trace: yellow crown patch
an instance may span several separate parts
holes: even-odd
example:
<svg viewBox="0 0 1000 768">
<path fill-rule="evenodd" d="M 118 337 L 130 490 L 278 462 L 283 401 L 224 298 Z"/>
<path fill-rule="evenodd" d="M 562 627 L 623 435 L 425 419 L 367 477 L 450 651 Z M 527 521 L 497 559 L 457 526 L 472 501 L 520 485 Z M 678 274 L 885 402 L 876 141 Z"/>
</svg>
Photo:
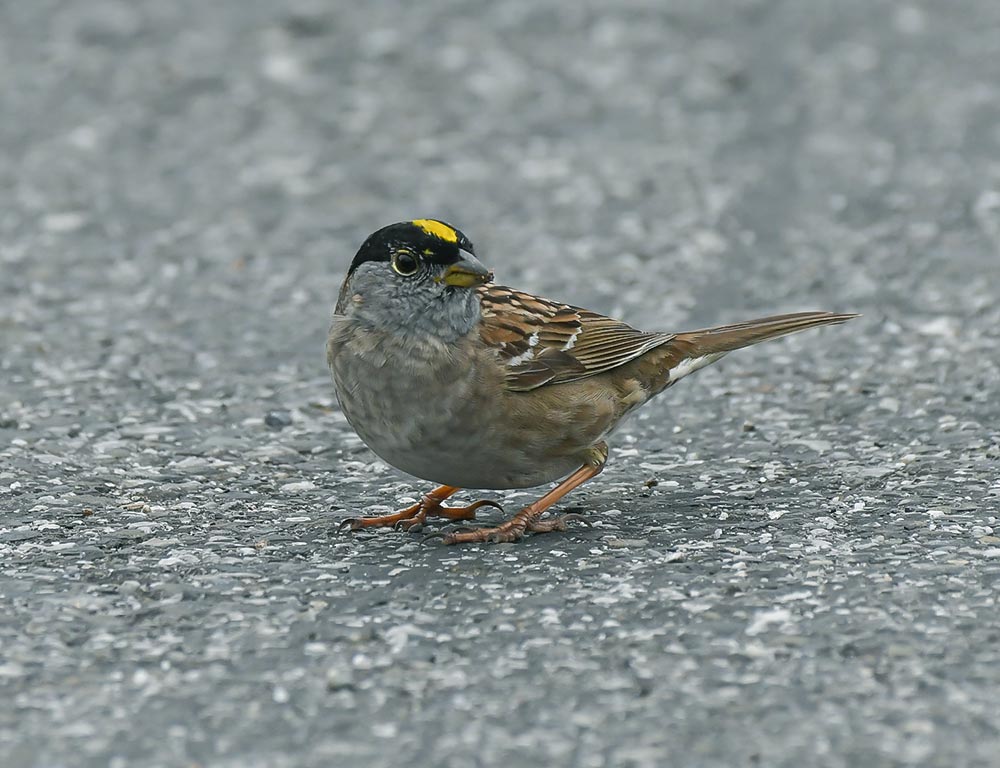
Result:
<svg viewBox="0 0 1000 768">
<path fill-rule="evenodd" d="M 420 219 L 410 222 L 420 228 L 425 232 L 448 242 L 454 243 L 458 243 L 458 235 L 456 231 L 447 225 L 435 220 L 425 219 Z"/>
</svg>

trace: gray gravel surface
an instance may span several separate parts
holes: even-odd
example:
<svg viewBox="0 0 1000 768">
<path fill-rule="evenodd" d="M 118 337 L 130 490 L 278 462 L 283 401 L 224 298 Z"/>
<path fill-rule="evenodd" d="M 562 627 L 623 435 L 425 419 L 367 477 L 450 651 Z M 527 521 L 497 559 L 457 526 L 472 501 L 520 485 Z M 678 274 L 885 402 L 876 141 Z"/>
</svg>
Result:
<svg viewBox="0 0 1000 768">
<path fill-rule="evenodd" d="M 1000 5 L 993 0 L 897 3 L 876 0 L 539 2 L 526 0 L 355 3 L 173 0 L 0 3 L 0 750 L 3 766 L 955 766 L 1000 764 L 1000 268 Z M 383 223 L 420 216 L 445 218 L 465 229 L 503 281 L 657 328 L 678 330 L 791 309 L 861 310 L 863 320 L 737 353 L 653 402 L 619 434 L 608 471 L 567 500 L 595 525 L 502 546 L 442 548 L 401 532 L 337 534 L 344 516 L 393 510 L 426 488 L 375 460 L 343 421 L 325 370 L 323 342 L 337 287 L 360 240 Z M 504 494 L 509 509 L 531 496 Z"/>
</svg>

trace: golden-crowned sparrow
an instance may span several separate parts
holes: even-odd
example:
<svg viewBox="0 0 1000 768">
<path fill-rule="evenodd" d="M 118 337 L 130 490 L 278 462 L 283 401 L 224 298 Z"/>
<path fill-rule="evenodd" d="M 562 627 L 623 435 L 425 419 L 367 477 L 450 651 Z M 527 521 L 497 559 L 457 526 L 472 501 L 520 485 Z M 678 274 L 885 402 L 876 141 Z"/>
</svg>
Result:
<svg viewBox="0 0 1000 768">
<path fill-rule="evenodd" d="M 468 520 L 486 500 L 461 508 L 446 508 L 441 503 L 460 489 L 515 489 L 561 480 L 556 487 L 496 527 L 447 533 L 444 542 L 518 541 L 526 532 L 564 530 L 570 515 L 542 520 L 541 515 L 556 501 L 601 471 L 609 454 L 606 439 L 626 415 L 685 376 L 720 359 L 730 351 L 807 328 L 843 322 L 856 315 L 813 312 L 787 314 L 683 333 L 644 332 L 600 314 L 494 284 L 491 272 L 475 257 L 472 243 L 458 230 L 438 220 L 423 219 L 389 225 L 372 234 L 358 250 L 340 292 L 327 344 L 327 356 L 343 412 L 360 437 L 378 456 L 404 472 L 442 485 L 397 514 L 343 521 L 351 529 L 393 525 L 409 529 L 430 516 Z"/>
</svg>

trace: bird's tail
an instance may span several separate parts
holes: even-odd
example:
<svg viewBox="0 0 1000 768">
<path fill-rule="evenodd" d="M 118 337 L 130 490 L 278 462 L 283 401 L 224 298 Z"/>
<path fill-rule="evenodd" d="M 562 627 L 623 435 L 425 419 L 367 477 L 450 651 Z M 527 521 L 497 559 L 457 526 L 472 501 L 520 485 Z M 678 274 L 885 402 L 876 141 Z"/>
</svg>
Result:
<svg viewBox="0 0 1000 768">
<path fill-rule="evenodd" d="M 666 346 L 676 355 L 674 364 L 669 366 L 669 378 L 666 384 L 672 384 L 691 373 L 713 363 L 731 351 L 800 331 L 821 326 L 842 323 L 859 315 L 853 314 L 843 314 L 815 311 L 778 315 L 732 324 L 677 334 Z"/>
</svg>

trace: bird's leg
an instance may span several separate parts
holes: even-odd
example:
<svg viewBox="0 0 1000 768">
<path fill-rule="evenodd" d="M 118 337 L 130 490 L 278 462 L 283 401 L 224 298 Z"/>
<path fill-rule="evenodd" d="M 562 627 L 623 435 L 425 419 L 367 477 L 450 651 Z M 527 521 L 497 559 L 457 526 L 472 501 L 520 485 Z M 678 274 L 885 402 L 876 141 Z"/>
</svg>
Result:
<svg viewBox="0 0 1000 768">
<path fill-rule="evenodd" d="M 467 520 L 474 519 L 476 510 L 487 505 L 501 508 L 499 504 L 490 500 L 481 500 L 464 507 L 450 508 L 442 506 L 442 502 L 459 491 L 459 487 L 441 486 L 423 495 L 420 501 L 396 513 L 372 517 L 350 518 L 340 523 L 340 529 L 358 530 L 373 527 L 399 527 L 405 530 L 422 525 L 428 515 L 441 517 L 452 520 Z"/>
<path fill-rule="evenodd" d="M 572 520 L 583 520 L 582 516 L 569 514 L 546 520 L 540 520 L 541 515 L 551 506 L 577 487 L 600 473 L 607 461 L 608 449 L 606 443 L 600 443 L 591 449 L 591 454 L 586 463 L 546 494 L 520 511 L 508 520 L 498 526 L 446 534 L 442 537 L 445 544 L 451 544 L 481 542 L 517 542 L 527 531 L 540 533 L 566 530 L 568 522 Z"/>
</svg>

